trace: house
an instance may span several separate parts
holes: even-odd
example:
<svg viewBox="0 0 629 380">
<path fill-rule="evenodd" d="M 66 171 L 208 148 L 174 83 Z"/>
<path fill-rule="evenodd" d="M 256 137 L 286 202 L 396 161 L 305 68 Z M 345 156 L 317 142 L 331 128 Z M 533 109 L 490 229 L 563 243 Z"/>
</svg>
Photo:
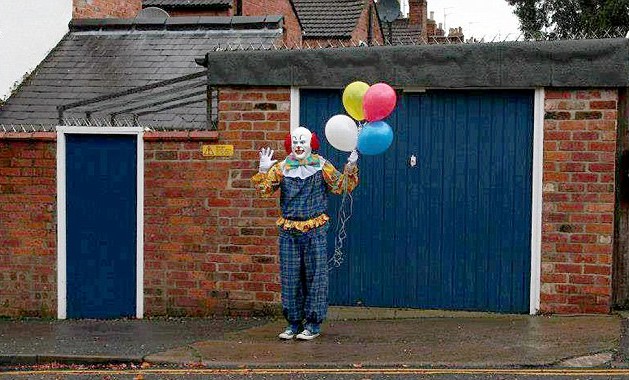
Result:
<svg viewBox="0 0 629 380">
<path fill-rule="evenodd" d="M 131 19 L 74 20 L 69 34 L 0 111 L 0 251 L 0 314 L 69 318 L 141 317 L 159 315 L 266 314 L 278 312 L 277 199 L 259 199 L 248 181 L 257 170 L 260 148 L 269 145 L 279 151 L 289 129 L 304 123 L 321 135 L 327 118 L 342 112 L 341 89 L 353 80 L 390 83 L 398 92 L 397 108 L 388 120 L 394 130 L 394 143 L 384 155 L 360 157 L 361 183 L 354 196 L 353 214 L 348 224 L 343 266 L 331 270 L 331 304 L 487 311 L 509 313 L 607 313 L 626 296 L 624 249 L 613 249 L 625 232 L 615 221 L 616 155 L 627 146 L 619 125 L 626 122 L 626 91 L 629 75 L 626 39 L 469 44 L 379 46 L 323 49 L 291 49 L 271 43 L 283 38 L 283 17 L 263 17 Z M 337 165 L 347 158 L 322 140 L 322 154 Z"/>
<path fill-rule="evenodd" d="M 100 18 L 107 17 L 130 18 L 136 17 L 142 9 L 153 8 L 160 8 L 172 16 L 254 16 L 281 15 L 284 21 L 284 42 L 287 46 L 294 47 L 308 45 L 312 47 L 331 45 L 355 45 L 363 42 L 367 44 L 382 43 L 383 37 L 376 9 L 373 0 L 283 0 L 261 1 L 227 0 L 134 0 L 112 6 L 104 0 L 102 5 L 98 2 L 75 1 L 74 14 L 82 18 Z"/>
<path fill-rule="evenodd" d="M 426 0 L 408 0 L 409 7 L 408 16 L 406 17 L 400 13 L 397 19 L 389 23 L 384 20 L 384 11 L 379 13 L 386 43 L 394 45 L 407 44 L 419 44 L 460 43 L 464 42 L 464 35 L 461 27 L 450 29 L 447 36 L 440 22 L 437 26 L 434 16 L 434 12 L 428 13 L 428 5 Z M 381 2 L 378 7 L 382 7 L 385 3 Z"/>
</svg>

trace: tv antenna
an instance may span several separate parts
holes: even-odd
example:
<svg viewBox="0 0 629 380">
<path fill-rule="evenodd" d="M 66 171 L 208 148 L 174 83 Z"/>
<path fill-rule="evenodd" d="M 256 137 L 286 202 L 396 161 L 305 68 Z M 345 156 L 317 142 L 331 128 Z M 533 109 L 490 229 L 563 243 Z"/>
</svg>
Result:
<svg viewBox="0 0 629 380">
<path fill-rule="evenodd" d="M 164 10 L 160 8 L 156 7 L 148 7 L 141 10 L 136 17 L 136 18 L 141 19 L 160 18 L 169 17 L 169 14 Z"/>
<path fill-rule="evenodd" d="M 386 22 L 388 26 L 389 42 L 391 44 L 393 44 L 392 39 L 392 22 L 399 18 L 401 12 L 400 7 L 400 3 L 396 0 L 379 0 L 378 3 L 378 9 L 379 17 L 382 21 Z"/>
</svg>

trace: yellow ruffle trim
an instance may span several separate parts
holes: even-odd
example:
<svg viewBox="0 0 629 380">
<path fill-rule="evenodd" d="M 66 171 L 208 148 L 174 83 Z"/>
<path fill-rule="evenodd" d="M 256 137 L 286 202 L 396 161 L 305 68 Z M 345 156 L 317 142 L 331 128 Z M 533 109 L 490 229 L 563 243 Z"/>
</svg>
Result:
<svg viewBox="0 0 629 380">
<path fill-rule="evenodd" d="M 329 217 L 325 214 L 322 214 L 317 217 L 304 221 L 297 221 L 286 219 L 281 217 L 277 220 L 276 224 L 284 229 L 294 229 L 298 230 L 302 232 L 306 232 L 314 228 L 319 227 L 325 225 L 329 221 Z"/>
</svg>

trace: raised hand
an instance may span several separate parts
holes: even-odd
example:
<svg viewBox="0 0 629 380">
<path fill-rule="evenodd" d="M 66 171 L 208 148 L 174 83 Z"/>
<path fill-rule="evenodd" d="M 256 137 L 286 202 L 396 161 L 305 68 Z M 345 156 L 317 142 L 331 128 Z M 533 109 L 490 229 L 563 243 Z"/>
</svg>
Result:
<svg viewBox="0 0 629 380">
<path fill-rule="evenodd" d="M 272 160 L 272 157 L 274 153 L 274 150 L 270 150 L 272 149 L 268 147 L 266 148 L 262 148 L 260 151 L 260 157 L 259 172 L 264 173 L 265 173 L 278 161 L 276 160 Z"/>
</svg>

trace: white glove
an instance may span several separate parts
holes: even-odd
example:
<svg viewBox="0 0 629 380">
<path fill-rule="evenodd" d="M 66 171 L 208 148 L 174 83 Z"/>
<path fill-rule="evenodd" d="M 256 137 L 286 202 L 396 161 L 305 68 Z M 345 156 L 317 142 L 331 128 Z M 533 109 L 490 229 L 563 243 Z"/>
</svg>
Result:
<svg viewBox="0 0 629 380">
<path fill-rule="evenodd" d="M 260 151 L 260 157 L 259 172 L 264 173 L 265 173 L 278 161 L 276 160 L 272 160 L 272 157 L 274 153 L 275 152 L 268 147 L 266 148 L 262 148 Z"/>
<path fill-rule="evenodd" d="M 359 157 L 357 150 L 353 150 L 349 156 L 347 162 L 348 166 L 352 166 L 357 164 L 356 163 Z"/>
</svg>

